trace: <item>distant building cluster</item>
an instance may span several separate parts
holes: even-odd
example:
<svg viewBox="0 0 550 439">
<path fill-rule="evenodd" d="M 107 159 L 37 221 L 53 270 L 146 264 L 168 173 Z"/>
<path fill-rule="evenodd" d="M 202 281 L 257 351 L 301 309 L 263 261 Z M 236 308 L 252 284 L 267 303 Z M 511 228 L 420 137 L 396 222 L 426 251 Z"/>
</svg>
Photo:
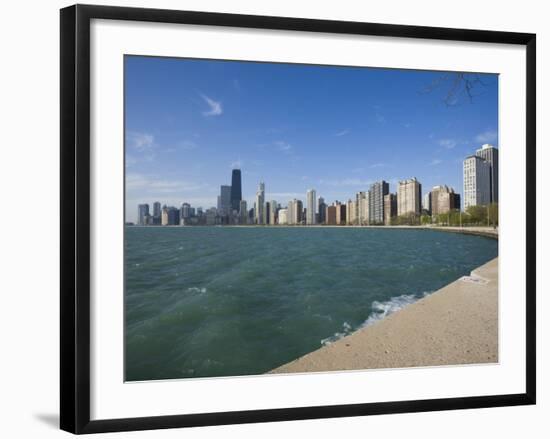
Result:
<svg viewBox="0 0 550 439">
<path fill-rule="evenodd" d="M 492 203 L 498 203 L 498 149 L 493 146 L 485 143 L 481 148 L 476 151 L 475 155 L 469 156 L 464 160 L 463 167 L 463 182 L 464 206 L 466 210 L 469 206 L 486 205 Z"/>
<path fill-rule="evenodd" d="M 354 197 L 344 202 L 336 200 L 328 205 L 323 197 L 317 197 L 316 189 L 309 189 L 305 195 L 305 205 L 298 199 L 289 200 L 285 207 L 274 200 L 266 200 L 265 183 L 259 182 L 253 206 L 248 208 L 246 201 L 242 199 L 242 178 L 240 169 L 232 170 L 231 185 L 221 185 L 216 207 L 212 207 L 204 211 L 201 207 L 196 208 L 187 203 L 183 203 L 180 208 L 165 205 L 161 207 L 161 202 L 154 202 L 152 213 L 149 208 L 149 204 L 139 204 L 138 209 L 138 225 L 145 225 L 281 225 L 392 225 L 396 218 L 418 218 L 424 215 L 433 217 L 461 209 L 461 197 L 453 188 L 446 185 L 438 185 L 422 196 L 422 184 L 414 177 L 399 181 L 396 192 L 390 193 L 390 184 L 383 180 L 372 183 L 367 190 L 357 192 Z M 498 202 L 498 149 L 490 145 L 483 145 L 474 155 L 466 157 L 463 164 L 464 208 Z"/>
</svg>

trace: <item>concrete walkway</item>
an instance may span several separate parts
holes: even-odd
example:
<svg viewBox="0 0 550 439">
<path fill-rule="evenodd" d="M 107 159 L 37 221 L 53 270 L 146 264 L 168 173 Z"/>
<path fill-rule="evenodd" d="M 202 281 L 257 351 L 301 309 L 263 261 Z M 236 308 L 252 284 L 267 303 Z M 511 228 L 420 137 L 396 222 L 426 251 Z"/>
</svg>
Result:
<svg viewBox="0 0 550 439">
<path fill-rule="evenodd" d="M 289 373 L 363 369 L 489 363 L 498 362 L 498 257 L 471 272 L 471 276 L 466 276 L 372 325 L 275 369 L 268 373 Z"/>
</svg>

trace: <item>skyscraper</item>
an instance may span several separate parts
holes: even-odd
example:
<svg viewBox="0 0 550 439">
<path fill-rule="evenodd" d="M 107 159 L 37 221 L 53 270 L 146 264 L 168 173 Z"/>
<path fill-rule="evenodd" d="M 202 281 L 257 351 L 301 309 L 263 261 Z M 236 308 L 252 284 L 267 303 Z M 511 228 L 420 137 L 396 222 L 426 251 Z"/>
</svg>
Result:
<svg viewBox="0 0 550 439">
<path fill-rule="evenodd" d="M 369 225 L 369 191 L 361 191 L 356 194 L 357 223 L 360 225 Z"/>
<path fill-rule="evenodd" d="M 323 197 L 319 197 L 318 200 L 318 223 L 323 224 L 326 222 L 326 208 L 327 206 Z"/>
<path fill-rule="evenodd" d="M 230 214 L 232 209 L 231 198 L 232 190 L 232 186 L 222 185 L 220 188 L 220 193 L 218 210 L 220 215 L 225 216 Z"/>
<path fill-rule="evenodd" d="M 484 144 L 480 149 L 476 150 L 476 156 L 483 158 L 490 166 L 490 202 L 498 203 L 498 192 L 499 194 L 498 185 L 498 149 L 493 146 L 488 144 Z"/>
<path fill-rule="evenodd" d="M 239 203 L 239 211 L 240 223 L 243 224 L 247 224 L 248 222 L 248 215 L 247 204 L 246 200 L 241 200 Z"/>
<path fill-rule="evenodd" d="M 147 220 L 149 216 L 149 205 L 147 204 L 139 204 L 138 207 L 138 224 L 141 225 L 147 225 Z"/>
<path fill-rule="evenodd" d="M 486 205 L 490 203 L 491 197 L 491 190 L 490 181 L 491 168 L 489 163 L 482 158 L 474 155 L 466 158 L 463 163 L 463 183 L 464 205 L 464 210 L 471 206 L 480 205 Z"/>
<path fill-rule="evenodd" d="M 233 210 L 239 211 L 240 207 L 240 202 L 242 199 L 242 191 L 241 170 L 239 169 L 233 169 L 232 171 L 231 192 L 230 199 L 232 211 Z"/>
<path fill-rule="evenodd" d="M 153 217 L 159 217 L 160 219 L 161 213 L 161 203 L 157 201 L 153 203 Z"/>
<path fill-rule="evenodd" d="M 384 225 L 391 225 L 391 219 L 397 215 L 397 194 L 390 193 L 384 196 Z"/>
<path fill-rule="evenodd" d="M 313 189 L 309 189 L 306 194 L 306 225 L 312 225 L 316 224 L 316 191 Z"/>
<path fill-rule="evenodd" d="M 265 186 L 264 182 L 260 182 L 258 188 L 256 195 L 255 218 L 256 224 L 265 224 Z"/>
<path fill-rule="evenodd" d="M 273 199 L 270 203 L 269 222 L 270 225 L 274 225 L 278 222 L 277 221 L 278 203 L 274 200 Z"/>
<path fill-rule="evenodd" d="M 384 224 L 384 195 L 387 195 L 389 192 L 389 184 L 383 180 L 371 184 L 369 191 L 369 224 Z"/>
<path fill-rule="evenodd" d="M 397 195 L 397 216 L 406 215 L 419 215 L 421 212 L 421 185 L 415 177 L 410 179 L 402 181 L 399 181 Z"/>
</svg>

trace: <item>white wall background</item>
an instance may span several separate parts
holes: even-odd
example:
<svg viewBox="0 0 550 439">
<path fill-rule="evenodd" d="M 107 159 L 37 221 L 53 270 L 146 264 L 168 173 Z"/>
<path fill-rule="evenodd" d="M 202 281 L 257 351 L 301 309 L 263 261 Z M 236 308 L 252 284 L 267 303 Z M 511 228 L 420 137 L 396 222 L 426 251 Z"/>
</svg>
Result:
<svg viewBox="0 0 550 439">
<path fill-rule="evenodd" d="M 58 304 L 59 120 L 58 116 L 59 94 L 59 9 L 71 3 L 57 0 L 45 2 L 32 1 L 3 3 L 0 30 L 1 67 L 0 72 L 0 195 L 2 202 L 0 221 L 0 428 L 2 437 L 59 437 L 67 434 L 58 431 Z M 221 0 L 93 1 L 89 3 L 318 18 L 513 31 L 538 33 L 538 185 L 539 189 L 538 234 L 538 337 L 539 365 L 537 406 L 293 422 L 117 434 L 111 437 L 179 437 L 183 434 L 190 438 L 236 437 L 241 438 L 315 436 L 320 438 L 345 436 L 370 437 L 446 438 L 548 436 L 550 427 L 546 417 L 550 409 L 550 383 L 543 371 L 548 367 L 548 338 L 550 327 L 544 316 L 549 310 L 544 294 L 550 287 L 544 272 L 550 261 L 550 255 L 542 244 L 550 245 L 549 234 L 541 225 L 550 212 L 543 187 L 550 185 L 550 177 L 543 172 L 550 164 L 550 153 L 542 147 L 548 143 L 548 129 L 542 122 L 549 119 L 550 89 L 544 79 L 550 77 L 550 34 L 544 2 L 529 0 L 505 3 L 496 1 L 462 0 L 458 2 L 396 0 L 385 2 L 357 2 L 346 0 L 335 2 L 276 0 L 257 2 L 250 0 Z"/>
</svg>

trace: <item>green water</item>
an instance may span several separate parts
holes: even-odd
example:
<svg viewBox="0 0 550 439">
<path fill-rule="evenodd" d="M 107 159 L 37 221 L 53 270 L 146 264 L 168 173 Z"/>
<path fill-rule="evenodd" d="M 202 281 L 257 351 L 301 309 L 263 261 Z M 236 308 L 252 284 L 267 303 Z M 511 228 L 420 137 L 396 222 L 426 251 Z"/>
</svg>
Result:
<svg viewBox="0 0 550 439">
<path fill-rule="evenodd" d="M 125 348 L 126 380 L 140 380 L 260 374 L 275 368 L 378 319 L 469 273 L 473 269 L 497 256 L 498 242 L 489 238 L 423 230 L 341 228 L 181 227 L 127 227 L 125 241 Z"/>
</svg>

